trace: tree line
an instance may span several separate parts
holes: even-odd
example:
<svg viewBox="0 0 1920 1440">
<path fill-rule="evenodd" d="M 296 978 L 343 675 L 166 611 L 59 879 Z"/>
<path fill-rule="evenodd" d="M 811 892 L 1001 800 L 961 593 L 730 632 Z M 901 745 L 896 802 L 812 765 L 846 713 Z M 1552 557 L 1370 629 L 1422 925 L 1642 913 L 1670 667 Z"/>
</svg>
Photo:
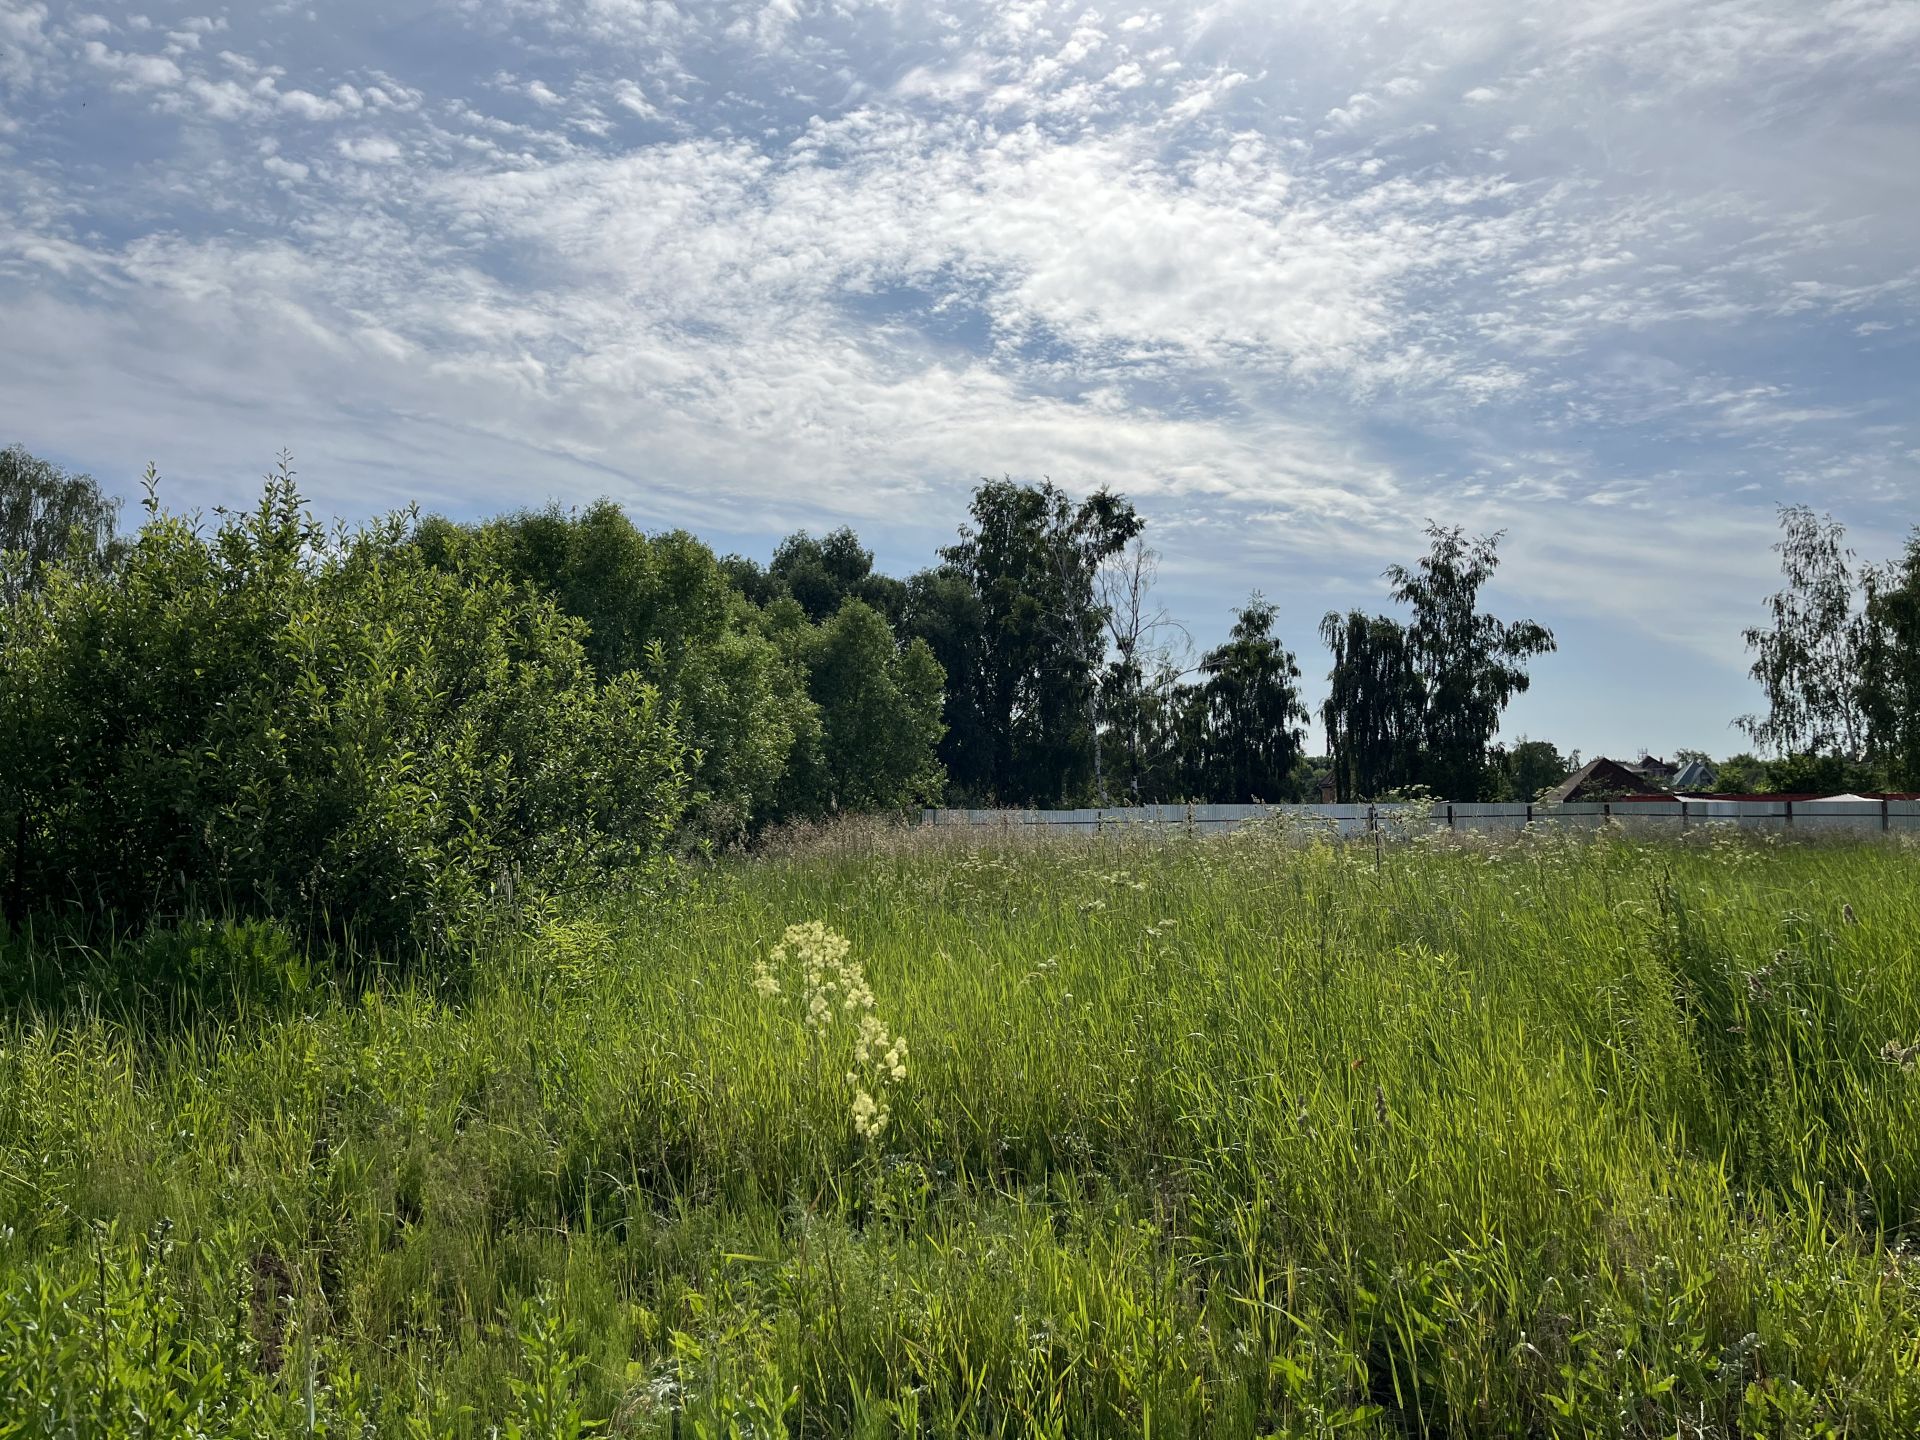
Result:
<svg viewBox="0 0 1920 1440">
<path fill-rule="evenodd" d="M 1498 744 L 1500 718 L 1554 638 L 1540 623 L 1494 617 L 1482 605 L 1502 538 L 1429 523 L 1425 554 L 1384 574 L 1394 614 L 1326 614 L 1325 756 L 1306 754 L 1307 705 L 1298 658 L 1277 635 L 1278 608 L 1256 591 L 1234 613 L 1227 638 L 1197 656 L 1154 597 L 1157 561 L 1136 508 L 1108 489 L 1077 499 L 1049 482 L 982 481 L 935 563 L 903 579 L 882 574 L 852 529 L 787 536 L 766 563 L 714 551 L 688 532 L 645 533 L 614 503 L 526 510 L 470 524 L 408 510 L 355 528 L 319 524 L 283 461 L 252 509 L 199 519 L 167 512 L 150 470 L 142 523 L 125 535 L 99 486 L 15 447 L 0 453 L 0 836 L 7 918 L 62 912 L 136 919 L 212 903 L 261 910 L 386 944 L 439 943 L 505 897 L 555 896 L 619 873 L 636 884 L 673 849 L 731 843 L 778 823 L 936 803 L 1002 805 L 1388 798 L 1531 799 L 1578 761 L 1543 741 Z M 1916 558 L 1853 575 L 1834 527 L 1793 511 L 1775 629 L 1752 637 L 1773 709 L 1749 729 L 1786 759 L 1833 752 L 1907 776 L 1915 772 Z"/>
</svg>

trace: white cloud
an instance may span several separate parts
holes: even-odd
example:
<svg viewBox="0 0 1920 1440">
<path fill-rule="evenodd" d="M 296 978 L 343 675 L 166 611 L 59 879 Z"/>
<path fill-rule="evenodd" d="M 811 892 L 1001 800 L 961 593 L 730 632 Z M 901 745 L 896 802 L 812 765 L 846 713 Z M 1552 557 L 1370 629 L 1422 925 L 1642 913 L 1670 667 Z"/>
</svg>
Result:
<svg viewBox="0 0 1920 1440">
<path fill-rule="evenodd" d="M 46 5 L 36 1 L 28 4 L 10 4 L 0 9 L 0 85 L 9 91 L 24 91 L 29 85 L 50 44 L 44 29 L 48 13 Z"/>
<path fill-rule="evenodd" d="M 266 81 L 265 86 L 245 86 L 228 79 L 212 80 L 195 75 L 186 82 L 185 90 L 200 108 L 212 118 L 224 121 L 258 117 L 267 113 L 271 106 L 271 80 Z"/>
<path fill-rule="evenodd" d="M 660 112 L 647 98 L 641 88 L 631 80 L 623 79 L 615 85 L 613 92 L 614 102 L 631 113 L 644 118 L 656 118 Z"/>
<path fill-rule="evenodd" d="M 337 119 L 348 112 L 349 106 L 338 99 L 320 97 L 304 90 L 295 89 L 281 92 L 278 96 L 278 103 L 281 109 L 308 121 L 328 121 Z"/>
<path fill-rule="evenodd" d="M 663 517 L 744 529 L 806 508 L 885 526 L 910 513 L 944 529 L 969 478 L 1006 469 L 1118 486 L 1148 500 L 1196 586 L 1215 559 L 1309 572 L 1335 595 L 1375 596 L 1383 558 L 1404 556 L 1426 513 L 1512 528 L 1531 558 L 1502 573 L 1526 594 L 1724 657 L 1750 563 L 1687 570 L 1656 533 L 1754 542 L 1768 521 L 1749 485 L 1857 503 L 1872 524 L 1912 493 L 1920 435 L 1901 398 L 1915 382 L 1920 33 L 1915 6 L 1871 0 L 1577 0 L 1544 10 L 1511 0 L 1396 0 L 1374 11 L 1236 0 L 1100 14 L 1053 0 L 990 5 L 505 0 L 462 5 L 470 49 L 432 56 L 312 42 L 299 14 L 240 11 L 161 24 L 172 54 L 110 48 L 103 25 L 53 22 L 39 4 L 0 9 L 0 82 L 37 91 L 0 121 L 0 300 L 43 367 L 0 360 L 0 395 L 51 432 L 110 402 L 119 443 L 176 448 L 199 471 L 286 443 L 468 510 L 534 488 L 615 489 Z M 24 150 L 69 110 L 38 99 L 89 87 L 114 124 L 156 127 L 141 167 L 101 148 L 88 183 Z M 167 374 L 120 362 L 165 345 Z"/>
<path fill-rule="evenodd" d="M 171 59 L 164 56 L 114 51 L 101 42 L 89 39 L 84 46 L 84 54 L 90 64 L 115 76 L 122 85 L 135 88 L 166 88 L 179 85 L 184 77 L 180 67 Z"/>
<path fill-rule="evenodd" d="M 347 159 L 363 164 L 378 165 L 390 165 L 400 160 L 404 152 L 399 144 L 389 137 L 373 135 L 344 140 L 337 143 L 337 152 Z"/>
</svg>

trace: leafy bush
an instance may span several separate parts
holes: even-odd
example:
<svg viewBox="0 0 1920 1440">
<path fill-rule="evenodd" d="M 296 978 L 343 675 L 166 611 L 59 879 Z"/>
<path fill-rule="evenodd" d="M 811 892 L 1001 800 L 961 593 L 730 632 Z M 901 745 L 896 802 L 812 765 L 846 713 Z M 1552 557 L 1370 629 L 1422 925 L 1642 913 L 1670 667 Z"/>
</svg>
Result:
<svg viewBox="0 0 1920 1440">
<path fill-rule="evenodd" d="M 889 592 L 849 533 L 836 533 L 825 548 L 802 535 L 782 544 L 771 579 L 735 556 L 724 563 L 686 532 L 645 535 L 613 502 L 603 500 L 577 513 L 554 506 L 467 528 L 436 519 L 423 526 L 418 543 L 439 565 L 482 554 L 587 624 L 587 654 L 601 680 L 638 673 L 670 700 L 691 752 L 689 830 L 706 839 L 731 840 L 773 819 L 909 806 L 939 794 L 945 778 L 935 752 L 941 734 L 944 672 L 923 640 L 899 646 L 884 614 L 853 591 L 885 600 Z M 804 595 L 814 606 L 837 605 L 816 620 L 804 601 L 782 590 L 805 569 Z"/>
<path fill-rule="evenodd" d="M 554 505 L 469 528 L 435 519 L 422 528 L 421 548 L 441 566 L 486 563 L 526 583 L 587 626 L 582 637 L 591 666 L 604 683 L 630 683 L 624 677 L 639 676 L 670 702 L 689 752 L 689 826 L 702 836 L 729 840 L 765 816 L 797 744 L 818 729 L 818 718 L 805 693 L 804 680 L 757 629 L 752 606 L 734 587 L 709 548 L 685 531 L 647 536 L 612 501 L 603 500 L 576 514 Z"/>
<path fill-rule="evenodd" d="M 354 936 L 362 948 L 396 953 L 443 943 L 474 924 L 495 897 L 557 890 L 658 855 L 684 804 L 683 745 L 659 692 L 632 675 L 597 684 L 583 650 L 584 627 L 477 555 L 437 567 L 413 543 L 414 519 L 399 515 L 355 533 L 322 530 L 305 511 L 284 464 L 251 513 L 223 515 L 211 534 L 147 501 L 148 519 L 112 577 L 51 568 L 42 589 L 0 613 L 0 751 L 9 757 L 0 789 L 9 917 L 52 914 L 131 926 L 201 908 L 281 916 L 300 928 Z"/>
<path fill-rule="evenodd" d="M 850 597 L 827 621 L 809 625 L 795 600 L 777 600 L 769 610 L 769 627 L 805 676 L 819 722 L 800 738 L 781 794 L 781 811 L 788 816 L 814 817 L 837 812 L 897 810 L 937 800 L 945 787 L 945 773 L 935 753 L 945 727 L 941 719 L 944 673 L 925 641 L 916 637 L 900 647 L 883 616 L 864 601 Z"/>
</svg>

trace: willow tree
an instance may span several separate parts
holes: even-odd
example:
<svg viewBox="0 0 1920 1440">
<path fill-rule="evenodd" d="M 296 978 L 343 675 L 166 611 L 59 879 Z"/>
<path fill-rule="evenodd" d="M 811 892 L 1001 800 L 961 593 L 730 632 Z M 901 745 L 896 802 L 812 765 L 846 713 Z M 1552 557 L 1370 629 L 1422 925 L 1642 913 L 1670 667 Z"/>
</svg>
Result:
<svg viewBox="0 0 1920 1440">
<path fill-rule="evenodd" d="M 1486 787 L 1489 750 L 1508 702 L 1531 684 L 1525 661 L 1556 649 L 1552 632 L 1532 620 L 1504 621 L 1479 609 L 1480 592 L 1497 568 L 1500 533 L 1468 539 L 1461 528 L 1428 523 L 1429 552 L 1412 568 L 1395 565 L 1387 571 L 1394 599 L 1415 612 L 1407 631 L 1408 646 L 1425 701 L 1420 732 L 1419 780 L 1441 799 L 1477 799 Z"/>
<path fill-rule="evenodd" d="M 1424 707 L 1424 692 L 1404 627 L 1390 618 L 1353 610 L 1344 615 L 1331 611 L 1322 620 L 1320 633 L 1332 654 L 1328 693 L 1321 710 L 1338 797 L 1347 802 L 1372 797 L 1411 784 L 1417 759 L 1420 723 Z"/>
<path fill-rule="evenodd" d="M 1844 527 L 1830 515 L 1818 516 L 1807 506 L 1786 506 L 1778 512 L 1783 535 L 1773 548 L 1781 557 L 1784 585 L 1769 598 L 1770 624 L 1747 629 L 1743 637 L 1755 656 L 1750 672 L 1766 697 L 1766 713 L 1741 716 L 1736 722 L 1761 749 L 1778 756 L 1835 753 L 1856 760 L 1864 753 L 1867 727 L 1860 692 L 1861 657 L 1865 635 Z"/>
<path fill-rule="evenodd" d="M 1395 565 L 1386 572 L 1394 599 L 1412 609 L 1410 624 L 1358 611 L 1325 616 L 1320 630 L 1333 655 L 1328 697 L 1322 709 L 1339 792 L 1346 799 L 1369 798 L 1418 784 L 1447 799 L 1478 799 L 1490 790 L 1489 752 L 1508 702 L 1529 687 L 1528 659 L 1556 648 L 1551 631 L 1531 620 L 1503 621 L 1479 608 L 1480 593 L 1497 568 L 1500 534 L 1468 538 L 1461 528 L 1428 523 L 1429 552 L 1413 567 Z"/>
<path fill-rule="evenodd" d="M 122 551 L 115 537 L 118 501 L 104 494 L 92 476 L 68 471 L 15 445 L 0 450 L 0 603 L 13 603 L 40 584 L 48 567 L 60 562 L 87 572 L 109 563 Z"/>
</svg>

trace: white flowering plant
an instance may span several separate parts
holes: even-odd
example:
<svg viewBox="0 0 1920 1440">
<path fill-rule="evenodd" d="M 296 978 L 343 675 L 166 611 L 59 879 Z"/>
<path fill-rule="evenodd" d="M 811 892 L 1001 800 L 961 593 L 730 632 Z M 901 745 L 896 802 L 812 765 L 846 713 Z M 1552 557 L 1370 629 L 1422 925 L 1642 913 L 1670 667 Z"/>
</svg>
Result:
<svg viewBox="0 0 1920 1440">
<path fill-rule="evenodd" d="M 846 1054 L 845 1082 L 851 1093 L 851 1117 L 856 1134 L 865 1141 L 878 1141 L 890 1122 L 889 1093 L 909 1076 L 907 1038 L 891 1033 L 876 1012 L 876 999 L 847 938 L 818 920 L 790 925 L 767 955 L 756 960 L 752 984 L 757 993 L 771 1001 L 785 998 L 798 1007 L 801 1022 L 814 1038 L 820 1054 Z"/>
</svg>

